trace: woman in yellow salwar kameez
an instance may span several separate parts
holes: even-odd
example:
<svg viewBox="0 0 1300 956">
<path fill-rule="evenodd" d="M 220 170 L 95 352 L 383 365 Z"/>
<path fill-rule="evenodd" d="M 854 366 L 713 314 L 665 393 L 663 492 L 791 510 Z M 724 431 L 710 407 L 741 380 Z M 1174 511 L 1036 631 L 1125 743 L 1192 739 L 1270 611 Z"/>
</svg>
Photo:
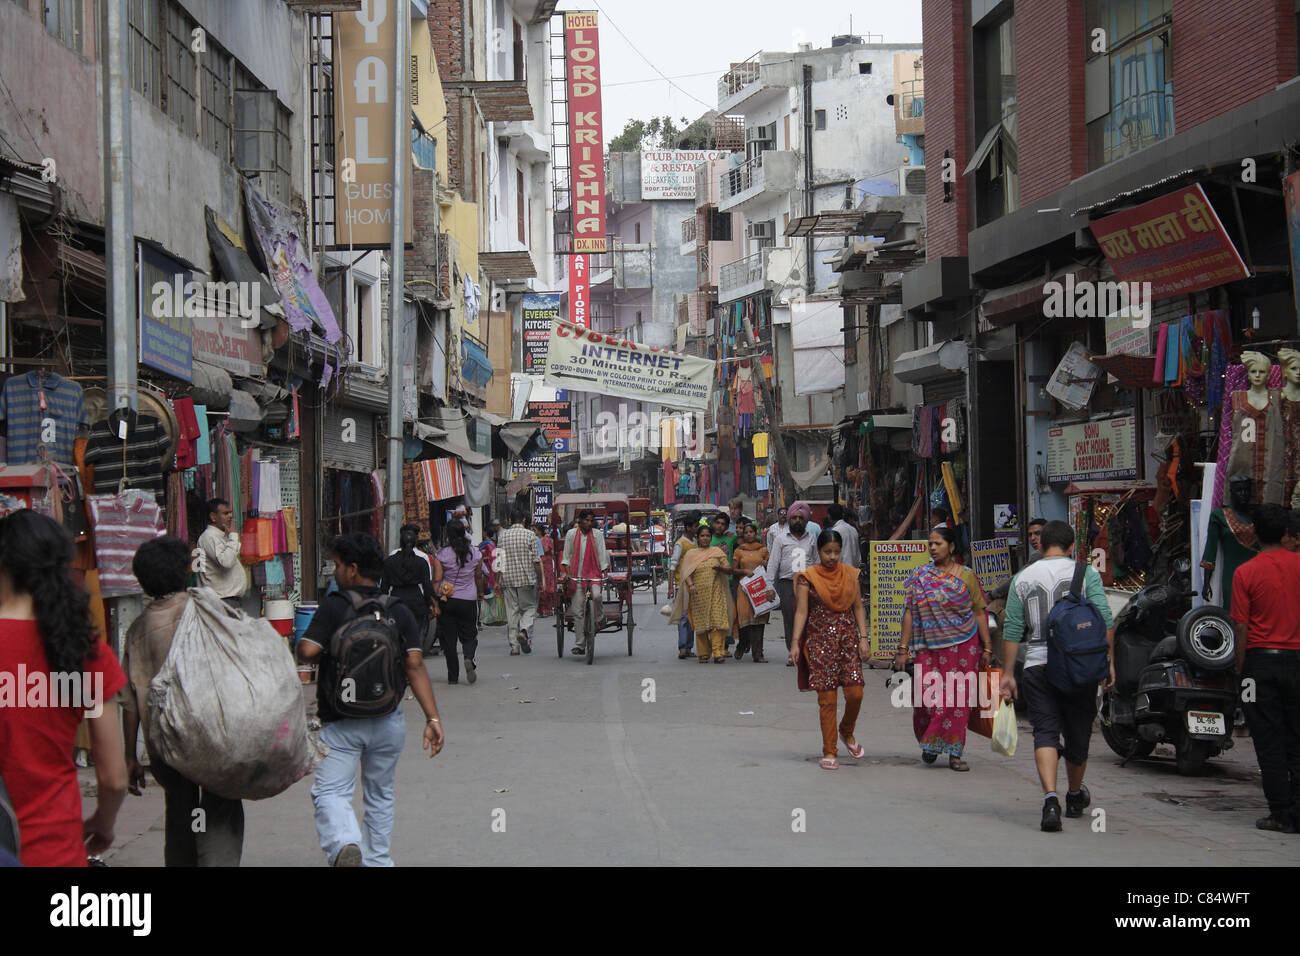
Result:
<svg viewBox="0 0 1300 956">
<path fill-rule="evenodd" d="M 713 533 L 708 526 L 700 526 L 696 539 L 697 546 L 682 557 L 679 567 L 681 578 L 687 590 L 687 614 L 696 638 L 696 649 L 699 662 L 706 663 L 711 659 L 718 664 L 726 660 L 725 640 L 732 627 L 733 615 L 728 577 L 731 570 L 724 550 L 711 544 Z"/>
</svg>

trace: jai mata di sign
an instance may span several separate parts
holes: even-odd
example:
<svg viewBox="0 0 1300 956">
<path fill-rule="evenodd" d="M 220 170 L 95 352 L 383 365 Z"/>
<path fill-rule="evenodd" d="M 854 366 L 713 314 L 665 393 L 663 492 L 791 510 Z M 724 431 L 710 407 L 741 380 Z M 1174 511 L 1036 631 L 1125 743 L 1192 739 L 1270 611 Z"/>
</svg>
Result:
<svg viewBox="0 0 1300 956">
<path fill-rule="evenodd" d="M 607 252 L 605 180 L 598 42 L 598 21 L 596 12 L 565 12 L 566 80 L 568 99 L 573 225 L 572 253 Z"/>
</svg>

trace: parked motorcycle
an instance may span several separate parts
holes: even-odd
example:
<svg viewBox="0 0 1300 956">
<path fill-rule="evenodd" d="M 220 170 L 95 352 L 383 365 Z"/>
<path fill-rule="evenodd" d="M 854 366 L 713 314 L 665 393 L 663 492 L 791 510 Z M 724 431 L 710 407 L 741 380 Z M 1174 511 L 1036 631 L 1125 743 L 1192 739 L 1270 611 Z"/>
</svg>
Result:
<svg viewBox="0 0 1300 956">
<path fill-rule="evenodd" d="M 1202 771 L 1207 760 L 1231 748 L 1238 696 L 1235 669 L 1235 641 L 1232 622 L 1224 608 L 1209 604 L 1192 610 L 1189 603 L 1196 593 L 1188 588 L 1189 563 L 1182 560 L 1167 584 L 1149 584 L 1130 598 L 1116 620 L 1114 656 L 1116 684 L 1100 695 L 1099 713 L 1103 738 L 1113 751 L 1126 760 L 1149 755 L 1158 743 L 1169 742 L 1175 747 L 1177 772 L 1190 776 Z"/>
</svg>

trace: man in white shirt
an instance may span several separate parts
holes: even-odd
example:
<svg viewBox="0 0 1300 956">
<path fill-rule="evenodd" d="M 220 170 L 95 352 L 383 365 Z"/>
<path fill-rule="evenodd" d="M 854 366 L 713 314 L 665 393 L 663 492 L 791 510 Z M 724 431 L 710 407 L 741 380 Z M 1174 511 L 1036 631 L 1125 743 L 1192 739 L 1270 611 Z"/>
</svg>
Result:
<svg viewBox="0 0 1300 956">
<path fill-rule="evenodd" d="M 228 604 L 237 609 L 241 607 L 241 600 L 247 588 L 247 577 L 240 559 L 240 541 L 238 533 L 233 530 L 233 510 L 229 502 L 221 498 L 213 498 L 207 503 L 210 524 L 199 537 L 196 557 L 198 585 L 211 589 Z"/>
<path fill-rule="evenodd" d="M 831 522 L 830 528 L 840 534 L 842 540 L 841 561 L 846 564 L 859 569 L 861 565 L 861 556 L 860 537 L 858 531 L 845 517 L 845 510 L 836 502 L 828 507 L 828 518 Z"/>
<path fill-rule="evenodd" d="M 816 539 L 807 529 L 810 510 L 805 503 L 797 503 L 788 510 L 788 528 L 775 536 L 766 571 L 769 580 L 775 582 L 780 602 L 787 650 L 791 647 L 794 625 L 794 578 L 796 573 L 806 570 L 816 562 Z M 789 666 L 794 666 L 792 662 L 787 662 Z"/>
<path fill-rule="evenodd" d="M 769 526 L 766 533 L 766 546 L 770 554 L 772 552 L 774 543 L 776 536 L 784 532 L 787 528 L 787 513 L 785 508 L 779 508 L 777 512 L 777 521 Z"/>
</svg>

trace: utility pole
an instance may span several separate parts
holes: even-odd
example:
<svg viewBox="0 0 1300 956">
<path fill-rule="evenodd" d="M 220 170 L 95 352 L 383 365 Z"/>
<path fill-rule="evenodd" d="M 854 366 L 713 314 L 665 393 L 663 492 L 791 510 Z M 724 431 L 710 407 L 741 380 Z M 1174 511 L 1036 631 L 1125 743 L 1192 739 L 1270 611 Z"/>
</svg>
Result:
<svg viewBox="0 0 1300 956">
<path fill-rule="evenodd" d="M 758 363 L 755 376 L 757 378 L 769 424 L 771 453 L 776 462 L 780 478 L 782 491 L 789 489 L 792 496 L 803 489 L 796 484 L 783 440 L 783 435 L 778 421 L 777 408 L 772 388 L 764 373 L 756 339 L 749 317 L 742 315 L 742 320 L 747 342 L 752 356 Z"/>
<path fill-rule="evenodd" d="M 415 357 L 402 355 L 402 331 L 404 319 L 404 281 L 406 175 L 411 149 L 407 85 L 409 73 L 409 0 L 395 0 L 394 110 L 392 218 L 393 228 L 390 250 L 389 319 L 389 386 L 385 521 L 386 545 L 389 550 L 397 546 L 402 516 L 403 480 L 403 435 L 404 429 L 402 401 L 403 369 Z"/>
<path fill-rule="evenodd" d="M 137 323 L 135 311 L 135 256 L 132 199 L 130 98 L 126 38 L 129 0 L 103 0 L 100 5 L 103 48 L 100 52 L 102 67 L 102 87 L 101 129 L 103 146 L 103 185 L 106 244 L 108 379 L 110 409 L 137 408 Z"/>
</svg>

